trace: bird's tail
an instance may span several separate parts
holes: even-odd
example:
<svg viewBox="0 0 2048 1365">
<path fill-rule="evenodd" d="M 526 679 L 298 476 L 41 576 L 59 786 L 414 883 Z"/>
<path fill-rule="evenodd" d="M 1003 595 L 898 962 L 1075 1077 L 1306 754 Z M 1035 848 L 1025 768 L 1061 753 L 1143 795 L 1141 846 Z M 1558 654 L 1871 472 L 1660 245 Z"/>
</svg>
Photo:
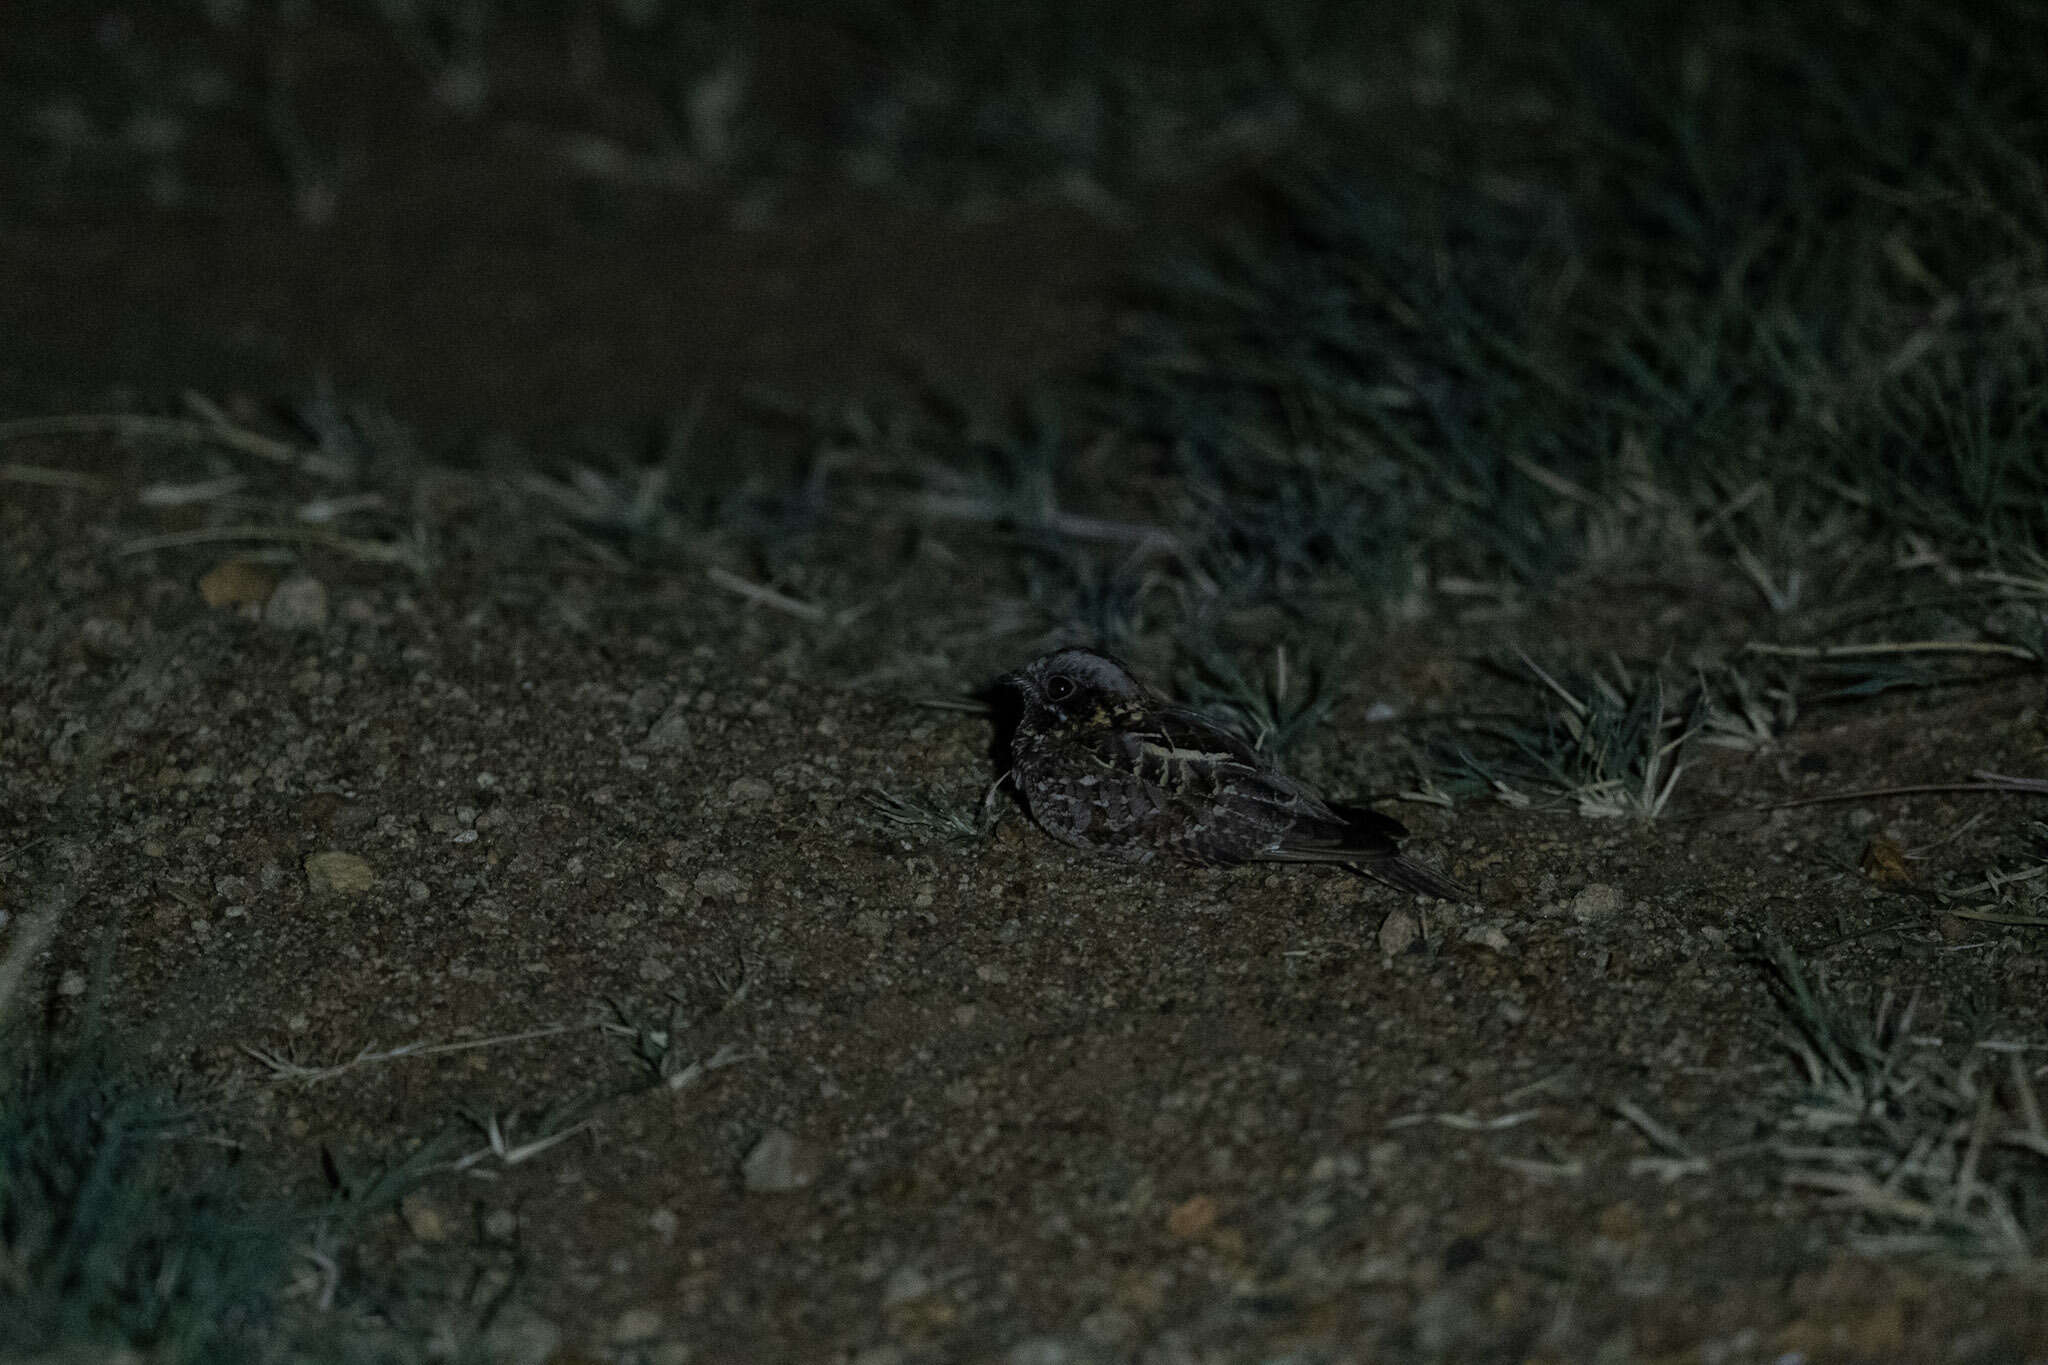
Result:
<svg viewBox="0 0 2048 1365">
<path fill-rule="evenodd" d="M 1475 892 L 1425 864 L 1402 855 L 1397 854 L 1390 857 L 1344 863 L 1347 869 L 1398 889 L 1460 903 L 1476 903 L 1479 898 Z"/>
</svg>

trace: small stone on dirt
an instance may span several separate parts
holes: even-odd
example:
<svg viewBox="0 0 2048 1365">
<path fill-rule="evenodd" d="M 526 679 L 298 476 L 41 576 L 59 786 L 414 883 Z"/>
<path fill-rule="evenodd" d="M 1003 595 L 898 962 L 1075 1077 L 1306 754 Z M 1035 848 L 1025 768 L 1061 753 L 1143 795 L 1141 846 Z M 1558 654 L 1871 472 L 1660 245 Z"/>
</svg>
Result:
<svg viewBox="0 0 2048 1365">
<path fill-rule="evenodd" d="M 1064 1340 L 1058 1336 L 1044 1335 L 1025 1339 L 1012 1346 L 1005 1356 L 1006 1365 L 1069 1365 L 1077 1359 L 1077 1352 Z"/>
<path fill-rule="evenodd" d="M 308 855 L 303 864 L 310 889 L 316 895 L 358 895 L 374 887 L 377 877 L 369 864 L 359 856 L 348 852 L 329 850 Z"/>
<path fill-rule="evenodd" d="M 498 1308 L 481 1339 L 484 1358 L 507 1365 L 546 1365 L 557 1358 L 563 1335 L 559 1327 L 524 1304 L 512 1303 Z"/>
<path fill-rule="evenodd" d="M 214 608 L 261 604 L 269 599 L 277 583 L 276 576 L 266 568 L 249 560 L 236 558 L 224 561 L 216 565 L 199 579 L 198 586 L 202 599 L 207 606 Z"/>
<path fill-rule="evenodd" d="M 1586 886 L 1575 896 L 1570 905 L 1570 911 L 1575 918 L 1583 922 L 1608 918 L 1621 913 L 1625 903 L 1623 895 L 1619 888 L 1609 884 L 1596 882 Z"/>
<path fill-rule="evenodd" d="M 693 888 L 708 899 L 745 900 L 749 887 L 747 880 L 729 870 L 713 869 L 701 873 L 694 879 Z"/>
<path fill-rule="evenodd" d="M 639 747 L 649 752 L 672 752 L 688 747 L 689 729 L 685 701 L 679 700 L 670 705 L 648 730 Z"/>
<path fill-rule="evenodd" d="M 730 783 L 727 789 L 727 798 L 735 803 L 750 804 L 762 802 L 772 798 L 774 791 L 772 784 L 761 778 L 753 776 L 743 776 Z"/>
<path fill-rule="evenodd" d="M 103 617 L 92 617 L 83 622 L 79 632 L 80 641 L 85 650 L 97 659 L 115 660 L 124 656 L 130 648 L 131 636 L 127 626 L 119 620 Z"/>
<path fill-rule="evenodd" d="M 1092 1341 L 1104 1347 L 1123 1347 L 1134 1339 L 1140 1330 L 1137 1321 L 1128 1311 L 1110 1304 L 1084 1318 L 1081 1324 L 1082 1334 Z"/>
<path fill-rule="evenodd" d="M 662 1318 L 659 1312 L 650 1308 L 639 1307 L 625 1310 L 619 1314 L 613 1325 L 610 1335 L 611 1343 L 618 1345 L 632 1345 L 647 1342 L 659 1334 L 662 1326 Z"/>
<path fill-rule="evenodd" d="M 1511 951 L 1512 945 L 1504 931 L 1498 924 L 1487 922 L 1467 928 L 1462 936 L 1464 942 L 1476 944 L 1498 952 L 1505 953 Z"/>
<path fill-rule="evenodd" d="M 884 1308 L 926 1297 L 936 1287 L 929 1277 L 913 1266 L 902 1266 L 890 1275 L 884 1289 L 882 1300 Z"/>
<path fill-rule="evenodd" d="M 329 611 L 327 590 L 319 580 L 301 572 L 279 582 L 264 604 L 263 615 L 265 626 L 282 631 L 308 631 L 322 629 L 328 620 Z"/>
<path fill-rule="evenodd" d="M 1171 1209 L 1167 1222 L 1167 1230 L 1174 1238 L 1192 1241 L 1211 1229 L 1217 1220 L 1219 1209 L 1214 1197 L 1204 1194 L 1197 1194 Z"/>
<path fill-rule="evenodd" d="M 406 1196 L 400 1203 L 400 1215 L 411 1235 L 419 1242 L 434 1243 L 445 1241 L 449 1234 L 448 1220 L 442 1210 L 428 1198 L 416 1193 Z"/>
<path fill-rule="evenodd" d="M 799 1190 L 812 1184 L 817 1174 L 815 1160 L 808 1147 L 787 1130 L 771 1129 L 762 1136 L 745 1158 L 742 1168 L 745 1189 L 758 1193 L 778 1193 Z"/>
<path fill-rule="evenodd" d="M 1872 881 L 1882 885 L 1900 885 L 1909 883 L 1913 880 L 1905 849 L 1894 839 L 1881 831 L 1870 836 L 1859 858 L 1859 870 Z"/>
<path fill-rule="evenodd" d="M 1398 956 L 1409 951 L 1420 937 L 1420 927 L 1417 918 L 1408 910 L 1396 909 L 1387 914 L 1378 930 L 1377 943 L 1382 953 L 1388 956 Z"/>
</svg>

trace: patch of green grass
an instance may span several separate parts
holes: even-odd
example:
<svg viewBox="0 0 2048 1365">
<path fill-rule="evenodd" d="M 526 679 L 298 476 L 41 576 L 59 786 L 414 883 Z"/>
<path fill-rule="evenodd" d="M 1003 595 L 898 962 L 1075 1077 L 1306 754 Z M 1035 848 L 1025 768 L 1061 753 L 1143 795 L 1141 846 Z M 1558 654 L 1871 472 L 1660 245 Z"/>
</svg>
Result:
<svg viewBox="0 0 2048 1365">
<path fill-rule="evenodd" d="M 1180 694 L 1187 703 L 1237 733 L 1255 748 L 1276 756 L 1284 754 L 1327 718 L 1338 697 L 1330 670 L 1313 658 L 1292 665 L 1285 645 L 1274 647 L 1270 667 L 1246 671 L 1231 654 L 1206 640 L 1183 646 L 1189 662 L 1182 674 Z"/>
<path fill-rule="evenodd" d="M 1962 1055 L 1914 1032 L 1915 1003 L 1886 995 L 1871 1009 L 1853 1008 L 1810 972 L 1781 936 L 1764 944 L 1787 1023 L 1780 1037 L 1798 1067 L 1798 1081 L 1785 1091 L 1775 1150 L 1790 1185 L 1823 1192 L 1854 1220 L 1853 1245 L 1868 1254 L 1936 1254 L 1987 1265 L 2038 1264 L 2048 1253 L 2048 1138 L 2033 1069 L 2038 1047 L 1976 1037 Z"/>
<path fill-rule="evenodd" d="M 2036 585 L 2048 538 L 2048 171 L 2014 152 L 2048 116 L 2048 95 L 2026 54 L 2048 44 L 2048 19 L 2014 0 L 1951 15 L 1894 0 L 1762 16 L 1726 3 L 1651 14 L 1580 3 L 1543 16 L 1447 14 L 1414 18 L 1414 84 L 1385 91 L 1386 123 L 1366 138 L 1331 104 L 1267 165 L 1268 217 L 1161 269 L 1114 359 L 1085 388 L 1051 394 L 1020 423 L 937 402 L 904 419 L 871 417 L 853 434 L 840 496 L 926 523 L 999 529 L 979 546 L 1017 566 L 1019 599 L 1054 635 L 1122 646 L 1183 635 L 1222 614 L 1270 607 L 1315 625 L 1413 611 L 1430 587 L 1511 597 L 1576 579 L 1748 583 L 1769 637 L 1823 639 L 1844 608 L 1901 600 L 1901 576 L 1944 575 L 1970 600 L 1928 630 L 2038 660 L 2048 641 Z M 1791 722 L 1794 686 L 1828 671 L 1816 663 L 1746 698 L 1715 684 L 1714 732 L 1722 742 L 1758 743 Z M 1628 809 L 1654 808 L 1644 769 L 1615 771 L 1607 739 L 1558 731 L 1592 766 L 1544 781 L 1570 790 L 1628 775 Z M 1836 689 L 1847 697 L 1932 676 L 1908 660 L 1863 661 Z M 953 56 L 969 65 L 1001 23 L 955 17 Z M 1369 59 L 1333 38 L 1313 64 L 1369 72 Z M 1324 11 L 1305 4 L 1282 24 L 1318 34 Z"/>
<path fill-rule="evenodd" d="M 254 1331 L 268 1320 L 272 1296 L 291 1260 L 288 1223 L 252 1209 L 205 1151 L 196 1155 L 178 1146 L 186 1125 L 175 1108 L 123 1083 L 88 1059 L 44 1059 L 14 1069 L 0 1104 L 0 1354 L 11 1358 L 87 1348 L 143 1351 L 152 1362 L 199 1362 L 254 1358 Z"/>
<path fill-rule="evenodd" d="M 24 168 L 40 184 L 86 194 L 97 180 L 131 181 L 161 208 L 201 201 L 214 187 L 200 150 L 236 146 L 280 175 L 301 223 L 327 224 L 352 192 L 334 111 L 365 99 L 407 98 L 459 121 L 516 132 L 540 169 L 604 189 L 683 190 L 721 181 L 770 186 L 795 174 L 839 176 L 965 210 L 1055 194 L 1109 222 L 1127 222 L 1129 197 L 1264 155 L 1305 129 L 1356 112 L 1372 88 L 1360 65 L 1398 50 L 1403 26 L 1372 8 L 1320 0 L 1103 7 L 1063 0 L 1019 10 L 967 0 L 866 0 L 834 6 L 701 0 L 624 0 L 595 6 L 560 0 L 391 0 L 305 11 L 283 25 L 250 0 L 213 0 L 129 22 L 42 33 L 17 99 Z"/>
<path fill-rule="evenodd" d="M 1020 10 L 959 0 L 928 0 L 919 4 L 865 3 L 842 7 L 844 29 L 886 60 L 888 76 L 854 104 L 845 162 L 856 175 L 932 188 L 959 201 L 1051 186 L 1112 221 L 1123 211 L 1115 196 L 1189 178 L 1259 155 L 1361 100 L 1364 69 L 1401 39 L 1403 25 L 1372 8 L 1321 0 L 1286 0 L 1255 6 L 1208 0 L 1165 6 L 1103 6 L 1064 0 Z"/>
<path fill-rule="evenodd" d="M 926 795 L 905 795 L 878 790 L 864 794 L 864 801 L 880 821 L 898 831 L 915 831 L 954 841 L 978 842 L 988 838 L 1004 808 L 993 799 L 997 789 L 991 786 L 977 812 L 974 807 L 960 808 Z"/>
<path fill-rule="evenodd" d="M 1025 568 L 1026 591 L 1031 604 L 1055 623 L 1054 633 L 1111 650 L 1125 648 L 1153 629 L 1155 590 L 1167 585 L 1167 575 L 1140 552 L 1111 557 L 1081 547 L 1055 544 L 1042 547 Z"/>
<path fill-rule="evenodd" d="M 1794 726 L 1800 710 L 1797 683 L 1788 670 L 1729 665 L 1700 676 L 1702 742 L 1720 747 L 1752 751 L 1769 749 Z"/>
<path fill-rule="evenodd" d="M 1534 583 L 1615 561 L 1680 567 L 1689 556 L 1740 566 L 1781 612 L 1841 557 L 1917 535 L 1963 565 L 2009 565 L 2048 549 L 2048 252 L 2048 170 L 2017 152 L 2048 109 L 2030 51 L 1996 34 L 2048 36 L 2042 15 L 2015 3 L 1947 14 L 1905 4 L 1838 5 L 1768 18 L 1714 4 L 1659 16 L 1574 5 L 1525 34 L 1513 18 L 1469 36 L 1475 62 L 1500 57 L 1525 85 L 1520 102 L 1486 120 L 1484 81 L 1443 112 L 1447 135 L 1365 165 L 1312 161 L 1276 191 L 1289 235 L 1248 238 L 1169 273 L 1109 389 L 1114 411 L 1158 440 L 1201 504 L 1222 509 L 1205 541 L 1270 572 L 1401 582 L 1404 563 L 1426 563 L 1437 575 Z M 1452 145 L 1468 158 L 1455 174 L 1441 160 Z"/>
<path fill-rule="evenodd" d="M 1571 801 L 1582 815 L 1599 818 L 1630 817 L 1650 821 L 1663 813 L 1683 771 L 1683 751 L 1712 717 L 1704 692 L 1695 688 L 1675 698 L 1655 670 L 1629 670 L 1617 659 L 1612 662 L 1613 678 L 1597 674 L 1562 682 L 1523 654 L 1519 662 L 1524 675 L 1543 689 L 1550 704 L 1541 722 L 1489 722 L 1472 724 L 1456 736 L 1437 739 L 1430 752 L 1435 778 L 1447 791 L 1469 795 L 1489 792 L 1515 805 L 1530 804 L 1529 788 Z"/>
<path fill-rule="evenodd" d="M 190 1111 L 118 1070 L 103 1054 L 87 1048 L 11 1064 L 0 1099 L 0 1360 L 130 1359 L 164 1365 L 286 1361 L 309 1365 L 417 1361 L 430 1357 L 410 1332 L 377 1325 L 359 1309 L 383 1293 L 343 1269 L 366 1221 L 390 1213 L 406 1195 L 438 1176 L 488 1163 L 509 1166 L 540 1156 L 587 1124 L 594 1101 L 559 1104 L 524 1117 L 478 1113 L 383 1162 L 349 1163 L 327 1152 L 328 1196 L 317 1204 L 258 1198 L 242 1184 L 220 1146 L 201 1137 Z M 704 1062 L 661 1075 L 672 1087 L 753 1054 L 725 1048 Z M 485 1360 L 487 1316 L 467 1326 L 455 1360 Z"/>
</svg>

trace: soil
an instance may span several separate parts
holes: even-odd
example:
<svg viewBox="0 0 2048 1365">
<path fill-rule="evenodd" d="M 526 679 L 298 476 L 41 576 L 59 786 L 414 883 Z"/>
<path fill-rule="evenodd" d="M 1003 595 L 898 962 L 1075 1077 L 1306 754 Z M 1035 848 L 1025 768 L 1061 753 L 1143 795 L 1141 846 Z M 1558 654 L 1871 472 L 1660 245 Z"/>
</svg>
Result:
<svg viewBox="0 0 2048 1365">
<path fill-rule="evenodd" d="M 1853 1000 L 1918 996 L 1927 1034 L 2048 1037 L 2048 951 L 2038 929 L 1954 919 L 1914 892 L 2023 848 L 2027 797 L 1958 791 L 1759 809 L 1768 802 L 2041 768 L 2048 741 L 2032 676 L 1816 711 L 1774 750 L 1699 752 L 1665 818 L 1648 824 L 1481 802 L 1397 805 L 1420 853 L 1482 892 L 1477 906 L 1422 905 L 1337 871 L 1106 866 L 1053 844 L 1000 796 L 985 837 L 892 822 L 872 797 L 910 797 L 974 821 L 997 770 L 985 718 L 947 707 L 1042 644 L 982 595 L 980 531 L 874 525 L 807 581 L 709 531 L 677 562 L 605 555 L 519 497 L 524 464 L 445 458 L 362 476 L 435 550 L 427 575 L 313 544 L 233 572 L 318 583 L 296 617 L 262 589 L 210 606 L 201 581 L 240 553 L 222 542 L 137 550 L 140 536 L 205 528 L 216 505 L 154 506 L 141 490 L 234 473 L 248 507 L 289 508 L 337 490 L 316 475 L 201 446 L 72 434 L 9 441 L 5 461 L 84 479 L 0 484 L 0 908 L 12 933 L 53 884 L 79 893 L 36 977 L 57 1025 L 96 999 L 145 1074 L 191 1098 L 264 1190 L 309 1196 L 424 1151 L 471 1155 L 341 1241 L 335 1320 L 411 1346 L 532 1362 L 729 1360 L 2026 1361 L 2048 1348 L 2048 1283 L 1845 1250 L 1849 1224 L 1760 1153 L 1792 1071 L 1757 937 L 1774 925 Z M 207 391 L 253 422 L 319 374 L 398 413 L 433 451 L 496 432 L 558 472 L 565 431 L 655 423 L 704 394 L 721 416 L 692 455 L 717 483 L 750 387 L 826 405 L 903 391 L 924 372 L 1011 399 L 1086 365 L 1113 338 L 1119 289 L 1167 242 L 1243 201 L 1228 178 L 1163 195 L 1122 228 L 1061 202 L 1022 199 L 985 221 L 821 178 L 782 187 L 768 225 L 736 220 L 734 187 L 590 196 L 471 129 L 361 129 L 366 151 L 330 225 L 307 228 L 273 182 L 223 173 L 197 206 L 160 210 L 115 195 L 49 191 L 0 210 L 0 394 L 11 417 Z M 1305 774 L 1362 793 L 1406 785 L 1399 717 L 1447 711 L 1488 684 L 1474 657 L 1534 623 L 1458 620 L 1377 626 L 1339 708 L 1297 756 Z M 1662 599 L 1549 609 L 1564 639 L 1693 642 Z M 1918 853 L 1902 883 L 1858 870 L 1877 832 Z M 706 576 L 711 565 L 827 607 L 796 614 Z M 1649 1113 L 1708 1161 L 1671 1164 L 1620 1103 Z M 281 1077 L 250 1050 L 309 1066 L 356 1063 L 319 1079 Z M 383 1049 L 465 1042 L 475 1047 L 380 1059 Z"/>
</svg>

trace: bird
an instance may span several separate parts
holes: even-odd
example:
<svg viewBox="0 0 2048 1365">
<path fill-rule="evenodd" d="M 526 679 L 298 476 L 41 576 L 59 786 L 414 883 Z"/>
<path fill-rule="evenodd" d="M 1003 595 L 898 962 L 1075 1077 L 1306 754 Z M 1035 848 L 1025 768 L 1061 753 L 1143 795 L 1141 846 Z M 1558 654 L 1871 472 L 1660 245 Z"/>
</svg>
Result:
<svg viewBox="0 0 2048 1365">
<path fill-rule="evenodd" d="M 1336 864 L 1401 890 L 1459 902 L 1474 902 L 1477 896 L 1449 876 L 1399 851 L 1407 830 L 1398 820 L 1376 811 L 1331 802 L 1309 784 L 1282 771 L 1272 758 L 1196 711 L 1167 701 L 1144 686 L 1121 660 L 1091 649 L 1072 647 L 1045 654 L 997 680 L 995 688 L 1013 693 L 1018 703 L 1009 739 L 1010 777 L 1030 816 L 1049 836 L 1076 848 L 1144 864 L 1165 857 L 1208 867 L 1252 862 Z"/>
</svg>

